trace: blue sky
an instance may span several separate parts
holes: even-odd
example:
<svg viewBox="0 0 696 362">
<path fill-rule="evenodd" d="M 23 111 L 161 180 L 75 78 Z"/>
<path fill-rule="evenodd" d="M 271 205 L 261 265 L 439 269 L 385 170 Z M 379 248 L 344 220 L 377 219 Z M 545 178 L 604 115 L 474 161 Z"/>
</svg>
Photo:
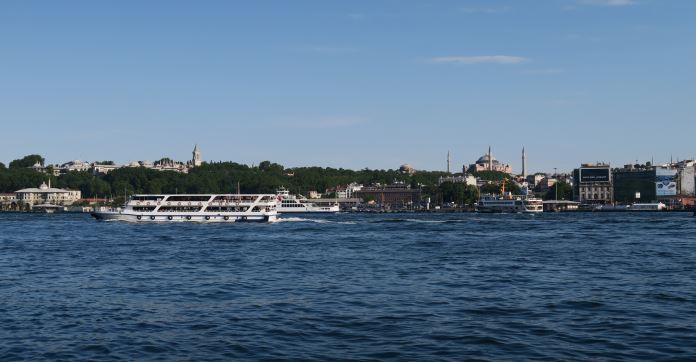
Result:
<svg viewBox="0 0 696 362">
<path fill-rule="evenodd" d="M 491 145 L 496 156 L 519 172 L 521 147 L 526 145 L 530 170 L 570 170 L 581 162 L 605 161 L 617 164 L 654 159 L 659 162 L 696 156 L 696 65 L 696 2 L 689 0 L 614 0 L 402 1 L 398 0 L 324 1 L 7 1 L 0 2 L 0 161 L 6 162 L 30 153 L 41 153 L 52 164 L 74 159 L 128 161 L 162 158 L 189 159 L 194 143 L 200 143 L 204 160 L 230 160 L 249 164 L 268 159 L 289 166 L 315 165 L 350 168 L 394 168 L 408 162 L 418 169 L 443 170 L 448 149 L 456 169 L 475 160 Z"/>
</svg>

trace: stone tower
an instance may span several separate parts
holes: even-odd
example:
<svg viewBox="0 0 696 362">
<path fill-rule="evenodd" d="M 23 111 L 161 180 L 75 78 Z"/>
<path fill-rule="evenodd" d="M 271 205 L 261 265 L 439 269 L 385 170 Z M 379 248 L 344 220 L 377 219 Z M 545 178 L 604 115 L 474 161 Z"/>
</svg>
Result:
<svg viewBox="0 0 696 362">
<path fill-rule="evenodd" d="M 193 153 L 192 165 L 195 167 L 201 166 L 202 162 L 200 149 L 197 143 L 194 148 Z"/>
</svg>

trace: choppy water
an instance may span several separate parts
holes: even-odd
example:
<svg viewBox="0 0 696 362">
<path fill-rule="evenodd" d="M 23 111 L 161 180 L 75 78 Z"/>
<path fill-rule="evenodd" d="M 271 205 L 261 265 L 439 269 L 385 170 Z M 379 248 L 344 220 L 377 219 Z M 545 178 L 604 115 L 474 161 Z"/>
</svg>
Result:
<svg viewBox="0 0 696 362">
<path fill-rule="evenodd" d="M 293 218 L 271 225 L 132 224 L 94 221 L 85 215 L 34 215 L 0 214 L 0 360 L 82 359 L 87 360 L 180 360 L 260 359 L 451 360 L 696 359 L 696 218 L 688 214 L 614 214 L 477 215 L 473 214 L 428 215 L 406 214 L 374 215 L 349 214 Z"/>
</svg>

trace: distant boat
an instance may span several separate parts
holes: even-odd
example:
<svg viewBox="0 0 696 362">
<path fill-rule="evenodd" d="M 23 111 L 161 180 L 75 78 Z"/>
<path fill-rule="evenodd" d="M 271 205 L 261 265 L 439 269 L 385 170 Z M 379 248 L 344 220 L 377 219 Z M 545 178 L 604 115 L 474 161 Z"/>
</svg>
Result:
<svg viewBox="0 0 696 362">
<path fill-rule="evenodd" d="M 274 222 L 277 218 L 277 202 L 276 195 L 268 194 L 183 194 L 169 195 L 164 194 L 160 195 L 133 195 L 122 208 L 107 208 L 103 207 L 96 209 L 90 214 L 98 220 L 114 220 L 138 222 L 183 222 L 187 221 L 200 222 Z"/>
<path fill-rule="evenodd" d="M 483 195 L 476 204 L 476 211 L 483 213 L 539 213 L 543 212 L 543 201 L 537 198 L 528 196 L 506 194 L 508 195 Z"/>
<path fill-rule="evenodd" d="M 326 206 L 320 206 L 303 197 L 299 197 L 294 195 L 290 195 L 288 190 L 284 188 L 281 188 L 276 192 L 279 203 L 277 209 L 279 213 L 336 213 L 340 211 L 340 207 L 338 203 Z"/>
<path fill-rule="evenodd" d="M 543 212 L 543 200 L 535 197 L 531 194 L 526 184 L 521 184 L 515 183 L 521 190 L 524 195 L 513 195 L 509 192 L 505 192 L 505 188 L 506 180 L 503 180 L 500 195 L 496 194 L 490 194 L 482 195 L 477 203 L 475 204 L 477 212 L 486 213 L 539 213 Z"/>
</svg>

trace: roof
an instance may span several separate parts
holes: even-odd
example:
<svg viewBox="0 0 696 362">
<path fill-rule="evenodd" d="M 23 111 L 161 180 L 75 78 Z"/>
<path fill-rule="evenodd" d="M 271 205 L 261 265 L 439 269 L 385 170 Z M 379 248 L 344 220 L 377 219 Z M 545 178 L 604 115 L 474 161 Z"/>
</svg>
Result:
<svg viewBox="0 0 696 362">
<path fill-rule="evenodd" d="M 18 193 L 67 193 L 71 191 L 69 190 L 54 188 L 25 188 L 27 189 L 22 189 L 15 192 Z"/>
</svg>

